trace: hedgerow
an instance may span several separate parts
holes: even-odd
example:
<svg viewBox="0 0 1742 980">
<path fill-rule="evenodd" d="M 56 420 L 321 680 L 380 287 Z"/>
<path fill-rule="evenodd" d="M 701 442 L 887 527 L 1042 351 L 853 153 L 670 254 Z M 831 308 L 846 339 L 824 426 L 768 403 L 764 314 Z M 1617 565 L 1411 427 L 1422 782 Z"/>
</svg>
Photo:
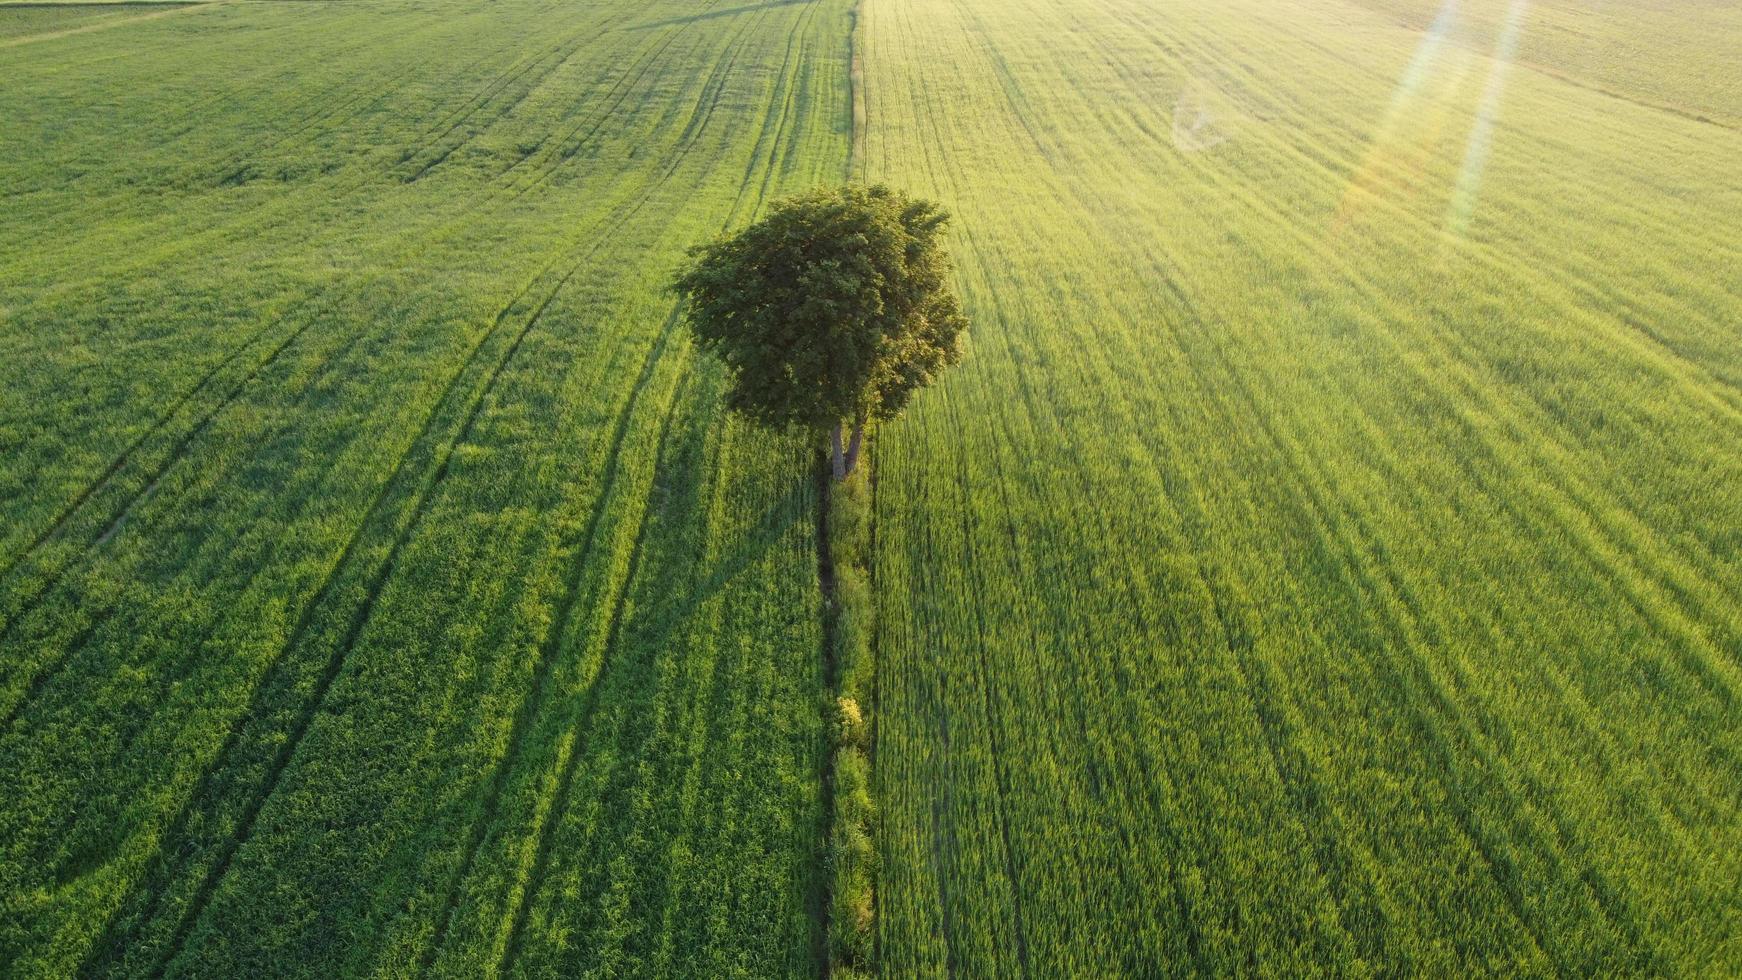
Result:
<svg viewBox="0 0 1742 980">
<path fill-rule="evenodd" d="M 872 519 L 869 490 L 871 461 L 846 480 L 829 484 L 827 533 L 833 570 L 832 637 L 836 689 L 829 848 L 829 943 L 831 975 L 846 976 L 876 970 L 876 808 L 872 795 L 871 760 L 875 750 L 875 665 L 872 647 L 875 619 L 874 593 L 868 577 Z"/>
</svg>

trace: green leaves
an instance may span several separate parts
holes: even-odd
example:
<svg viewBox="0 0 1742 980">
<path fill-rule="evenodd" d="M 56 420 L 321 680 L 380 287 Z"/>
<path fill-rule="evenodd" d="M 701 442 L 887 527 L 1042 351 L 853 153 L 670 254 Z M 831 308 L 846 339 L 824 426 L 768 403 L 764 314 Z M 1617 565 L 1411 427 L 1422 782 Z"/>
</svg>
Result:
<svg viewBox="0 0 1742 980">
<path fill-rule="evenodd" d="M 967 323 L 948 281 L 949 265 L 941 237 L 949 215 L 936 204 L 878 185 L 820 190 L 774 204 L 764 218 L 740 232 L 691 249 L 692 264 L 674 282 L 699 345 L 720 358 L 732 372 L 729 406 L 767 425 L 826 428 L 848 418 L 857 422 L 897 417 L 915 392 L 960 357 L 959 338 Z"/>
</svg>

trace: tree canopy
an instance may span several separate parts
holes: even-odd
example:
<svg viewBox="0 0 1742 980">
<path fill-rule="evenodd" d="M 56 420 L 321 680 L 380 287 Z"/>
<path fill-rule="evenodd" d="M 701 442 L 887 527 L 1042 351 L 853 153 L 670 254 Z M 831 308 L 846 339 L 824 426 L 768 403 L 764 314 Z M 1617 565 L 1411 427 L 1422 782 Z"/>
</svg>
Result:
<svg viewBox="0 0 1742 980">
<path fill-rule="evenodd" d="M 823 189 L 775 203 L 762 219 L 739 232 L 690 249 L 692 262 L 674 282 L 699 345 L 725 362 L 731 377 L 728 406 L 768 426 L 799 426 L 835 432 L 835 471 L 838 478 L 851 471 L 866 422 L 897 417 L 916 391 L 961 357 L 960 339 L 967 323 L 949 283 L 949 263 L 941 235 L 950 215 L 935 204 L 877 184 Z M 841 424 L 851 424 L 853 436 L 844 455 L 840 447 Z"/>
</svg>

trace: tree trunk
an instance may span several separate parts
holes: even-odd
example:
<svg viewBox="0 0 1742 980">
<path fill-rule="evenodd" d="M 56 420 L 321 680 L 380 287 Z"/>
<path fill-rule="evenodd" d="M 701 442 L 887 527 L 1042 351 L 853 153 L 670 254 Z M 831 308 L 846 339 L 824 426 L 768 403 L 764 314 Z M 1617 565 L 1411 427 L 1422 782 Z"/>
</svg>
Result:
<svg viewBox="0 0 1742 980">
<path fill-rule="evenodd" d="M 844 463 L 844 475 L 850 475 L 855 468 L 861 448 L 865 423 L 862 418 L 855 421 L 846 451 Z"/>
<path fill-rule="evenodd" d="M 831 455 L 833 476 L 836 482 L 844 480 L 848 472 L 848 464 L 843 454 L 842 427 L 841 423 L 837 422 L 832 429 L 831 434 L 832 451 Z"/>
</svg>

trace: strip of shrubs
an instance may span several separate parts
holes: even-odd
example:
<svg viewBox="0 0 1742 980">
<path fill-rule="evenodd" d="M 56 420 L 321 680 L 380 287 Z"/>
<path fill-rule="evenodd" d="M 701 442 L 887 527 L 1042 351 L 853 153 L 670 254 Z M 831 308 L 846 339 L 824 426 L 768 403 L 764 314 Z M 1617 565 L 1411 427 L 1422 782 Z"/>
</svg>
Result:
<svg viewBox="0 0 1742 980">
<path fill-rule="evenodd" d="M 854 476 L 831 487 L 829 534 L 835 581 L 833 610 L 837 687 L 834 709 L 833 804 L 829 850 L 831 881 L 829 920 L 831 975 L 845 979 L 875 973 L 877 851 L 874 834 L 876 812 L 871 789 L 871 694 L 875 667 L 872 654 L 874 599 L 869 577 L 871 505 L 866 463 Z"/>
</svg>

